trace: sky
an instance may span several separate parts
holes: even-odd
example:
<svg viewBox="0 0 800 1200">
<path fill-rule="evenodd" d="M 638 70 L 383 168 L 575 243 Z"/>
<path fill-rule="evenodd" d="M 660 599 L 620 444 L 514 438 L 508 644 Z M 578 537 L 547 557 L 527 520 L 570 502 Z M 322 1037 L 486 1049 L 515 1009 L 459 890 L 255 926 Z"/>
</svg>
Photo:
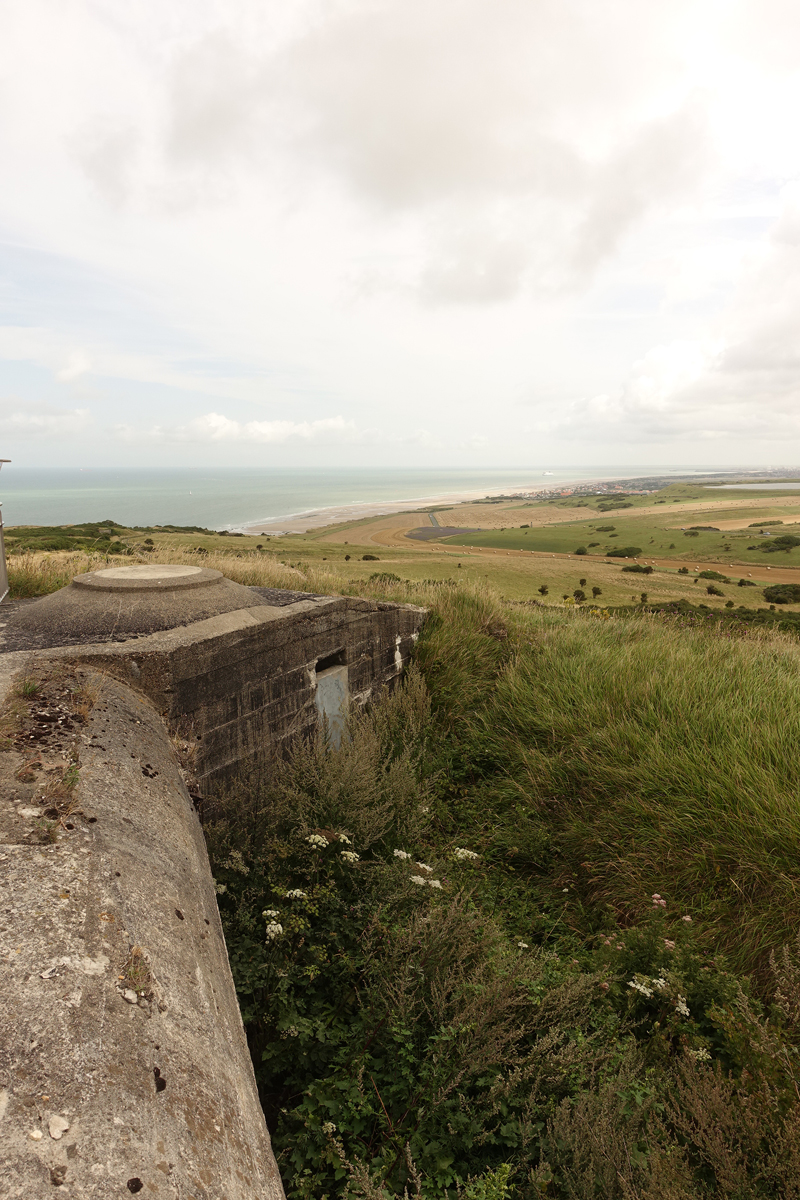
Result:
<svg viewBox="0 0 800 1200">
<path fill-rule="evenodd" d="M 408 466 L 619 465 L 786 466 L 800 464 L 800 5 L 785 0 L 231 0 L 3 0 L 0 23 L 0 456 L 23 466 Z"/>
</svg>

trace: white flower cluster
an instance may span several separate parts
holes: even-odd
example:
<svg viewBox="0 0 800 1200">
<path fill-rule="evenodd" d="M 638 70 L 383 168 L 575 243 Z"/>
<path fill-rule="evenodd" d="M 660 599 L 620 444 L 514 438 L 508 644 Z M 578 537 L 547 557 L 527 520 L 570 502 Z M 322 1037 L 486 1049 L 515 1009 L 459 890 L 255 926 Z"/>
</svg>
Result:
<svg viewBox="0 0 800 1200">
<path fill-rule="evenodd" d="M 344 834 L 338 834 L 338 841 L 344 844 L 349 845 L 351 844 L 351 839 Z"/>
<path fill-rule="evenodd" d="M 708 1062 L 712 1060 L 712 1056 L 706 1047 L 702 1047 L 695 1050 L 689 1050 L 688 1053 L 696 1062 Z"/>
<path fill-rule="evenodd" d="M 272 941 L 279 937 L 283 932 L 282 924 L 272 921 L 266 925 L 265 935 L 267 941 Z"/>
<path fill-rule="evenodd" d="M 355 852 L 346 850 L 341 852 L 341 858 L 348 863 L 355 863 L 359 861 L 359 855 Z"/>
<path fill-rule="evenodd" d="M 480 856 L 476 853 L 468 849 L 455 847 L 454 852 L 454 856 L 456 860 L 460 861 L 477 860 Z"/>
<path fill-rule="evenodd" d="M 443 890 L 441 881 L 434 879 L 428 879 L 419 875 L 412 875 L 409 880 L 418 886 L 428 886 L 434 889 Z"/>
<path fill-rule="evenodd" d="M 638 992 L 647 998 L 651 998 L 653 994 L 652 989 L 638 979 L 635 978 L 628 982 L 628 987 Z"/>
<path fill-rule="evenodd" d="M 393 852 L 393 856 L 399 859 L 404 860 L 411 860 L 411 854 L 403 850 L 395 849 Z"/>
<path fill-rule="evenodd" d="M 262 916 L 265 918 L 269 918 L 271 919 L 277 917 L 279 914 L 278 910 L 271 909 L 267 909 L 262 912 Z"/>
<path fill-rule="evenodd" d="M 529 948 L 529 944 L 523 941 L 519 941 L 517 944 L 518 948 L 522 949 L 526 949 Z"/>
<path fill-rule="evenodd" d="M 289 1038 L 293 1038 L 299 1036 L 299 1032 L 297 1028 L 293 1025 L 288 1027 L 282 1031 L 281 1036 L 284 1039 Z"/>
<path fill-rule="evenodd" d="M 293 889 L 285 893 L 285 898 L 292 900 L 297 899 L 301 899 L 306 898 L 306 893 L 300 889 Z"/>
<path fill-rule="evenodd" d="M 686 997 L 679 995 L 675 1005 L 675 1009 L 678 1014 L 688 1018 L 691 1015 L 686 1003 Z"/>
<path fill-rule="evenodd" d="M 322 1130 L 327 1136 L 335 1132 L 337 1128 L 336 1124 L 330 1121 L 325 1121 L 322 1126 Z"/>
<path fill-rule="evenodd" d="M 638 974 L 628 982 L 627 986 L 649 999 L 657 992 L 664 992 L 669 991 L 669 980 L 662 974 L 658 977 L 648 977 Z M 675 1011 L 680 1015 L 688 1018 L 690 1014 L 685 997 L 678 992 L 674 999 Z"/>
<path fill-rule="evenodd" d="M 316 850 L 327 847 L 329 844 L 328 840 L 322 835 L 314 833 L 304 839 L 311 845 L 312 849 Z"/>
<path fill-rule="evenodd" d="M 426 864 L 420 861 L 416 862 L 416 866 L 422 870 L 428 873 L 433 873 L 433 868 Z"/>
<path fill-rule="evenodd" d="M 413 875 L 409 878 L 411 882 L 419 886 L 425 886 L 427 882 L 425 878 L 421 876 L 417 875 Z"/>
</svg>

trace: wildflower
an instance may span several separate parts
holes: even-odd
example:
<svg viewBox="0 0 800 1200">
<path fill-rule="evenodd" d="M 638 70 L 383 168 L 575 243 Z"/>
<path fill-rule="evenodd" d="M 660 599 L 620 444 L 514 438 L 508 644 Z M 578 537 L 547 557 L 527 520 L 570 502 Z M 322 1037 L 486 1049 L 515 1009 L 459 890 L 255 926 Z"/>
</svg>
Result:
<svg viewBox="0 0 800 1200">
<path fill-rule="evenodd" d="M 466 848 L 460 848 L 456 847 L 454 851 L 454 857 L 459 861 L 475 860 L 479 858 L 478 854 Z"/>
<path fill-rule="evenodd" d="M 606 981 L 601 981 L 599 984 L 600 989 L 604 991 L 608 991 L 610 984 Z"/>
<path fill-rule="evenodd" d="M 688 923 L 692 923 L 692 919 L 690 915 L 685 915 L 681 918 L 683 922 Z"/>
<path fill-rule="evenodd" d="M 652 902 L 655 907 L 661 907 L 666 908 L 667 904 L 666 900 L 656 893 L 652 895 Z"/>
<path fill-rule="evenodd" d="M 303 891 L 299 889 L 294 889 L 285 893 L 285 898 L 290 899 L 301 899 L 306 898 L 307 894 Z"/>
<path fill-rule="evenodd" d="M 694 1050 L 689 1050 L 688 1053 L 696 1062 L 706 1062 L 711 1061 L 712 1057 L 707 1048 L 703 1047 Z"/>
<path fill-rule="evenodd" d="M 442 890 L 442 885 L 441 881 L 435 879 L 433 880 L 427 880 L 428 886 L 435 889 Z"/>
<path fill-rule="evenodd" d="M 269 918 L 271 919 L 277 917 L 279 914 L 278 910 L 269 909 L 262 911 L 262 916 L 265 918 Z"/>
<path fill-rule="evenodd" d="M 417 885 L 425 886 L 426 882 L 427 882 L 424 877 L 418 875 L 414 875 L 410 877 L 410 881 Z"/>
<path fill-rule="evenodd" d="M 428 805 L 424 805 L 423 807 L 422 805 L 420 811 L 425 814 L 426 814 L 430 811 L 430 807 Z"/>
<path fill-rule="evenodd" d="M 299 1032 L 297 1028 L 293 1025 L 288 1027 L 282 1031 L 281 1036 L 283 1039 L 291 1037 L 295 1037 L 299 1036 Z"/>
<path fill-rule="evenodd" d="M 682 996 L 679 993 L 675 1006 L 675 1010 L 678 1014 L 688 1018 L 691 1015 L 686 1003 L 686 997 Z"/>
<path fill-rule="evenodd" d="M 327 847 L 329 844 L 328 840 L 323 836 L 315 833 L 308 836 L 305 840 L 311 845 L 314 850 Z"/>
<path fill-rule="evenodd" d="M 339 842 L 349 845 L 351 844 L 351 840 L 344 834 L 339 834 L 338 838 Z"/>
<path fill-rule="evenodd" d="M 393 852 L 394 857 L 403 860 L 411 860 L 411 854 L 403 850 L 395 849 Z"/>
<path fill-rule="evenodd" d="M 283 929 L 282 924 L 272 921 L 266 925 L 266 941 L 273 941 L 283 933 Z"/>
<path fill-rule="evenodd" d="M 628 982 L 628 987 L 638 992 L 647 998 L 651 998 L 653 994 L 652 989 L 637 979 L 635 978 Z"/>
<path fill-rule="evenodd" d="M 350 863 L 354 863 L 358 862 L 360 856 L 356 853 L 352 851 L 341 851 L 341 857 L 345 862 Z"/>
<path fill-rule="evenodd" d="M 652 982 L 656 990 L 661 991 L 665 990 L 667 986 L 667 980 L 662 976 L 658 977 L 653 977 Z"/>
<path fill-rule="evenodd" d="M 563 893 L 566 893 L 570 890 L 569 889 L 568 887 L 564 887 L 562 890 Z"/>
<path fill-rule="evenodd" d="M 336 1124 L 330 1121 L 325 1121 L 322 1126 L 322 1130 L 327 1136 L 335 1132 L 337 1128 Z"/>
<path fill-rule="evenodd" d="M 432 873 L 433 868 L 422 862 L 416 862 L 416 866 L 421 869 L 429 873 Z"/>
<path fill-rule="evenodd" d="M 529 944 L 523 941 L 519 941 L 517 944 L 518 948 L 522 949 L 526 949 L 529 948 Z"/>
<path fill-rule="evenodd" d="M 673 940 L 668 939 L 664 939 L 664 944 L 666 949 L 670 951 L 674 951 L 676 944 Z"/>
</svg>

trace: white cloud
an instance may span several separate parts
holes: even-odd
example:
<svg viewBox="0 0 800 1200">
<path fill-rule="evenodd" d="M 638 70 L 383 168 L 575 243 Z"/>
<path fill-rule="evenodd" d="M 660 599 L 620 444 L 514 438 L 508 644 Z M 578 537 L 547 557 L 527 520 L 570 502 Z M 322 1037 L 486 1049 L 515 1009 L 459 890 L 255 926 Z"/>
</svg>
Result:
<svg viewBox="0 0 800 1200">
<path fill-rule="evenodd" d="M 225 443 L 254 443 L 268 445 L 281 445 L 293 440 L 308 441 L 351 441 L 358 435 L 355 425 L 339 416 L 311 421 L 296 422 L 285 420 L 240 422 L 217 413 L 211 412 L 192 420 L 185 425 L 170 428 L 158 426 L 153 429 L 148 436 L 157 439 L 186 442 Z"/>
<path fill-rule="evenodd" d="M 9 441 L 13 438 L 23 441 L 30 439 L 53 439 L 70 438 L 79 433 L 85 433 L 92 423 L 90 410 L 77 408 L 65 410 L 43 405 L 29 406 L 23 410 L 13 407 L 14 401 L 0 402 L 0 427 L 5 438 Z"/>
</svg>

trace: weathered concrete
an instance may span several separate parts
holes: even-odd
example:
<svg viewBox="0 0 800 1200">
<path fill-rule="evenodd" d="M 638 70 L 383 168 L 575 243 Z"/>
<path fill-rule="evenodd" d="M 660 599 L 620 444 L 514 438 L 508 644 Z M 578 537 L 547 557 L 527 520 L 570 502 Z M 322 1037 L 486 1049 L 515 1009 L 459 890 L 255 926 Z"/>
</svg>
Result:
<svg viewBox="0 0 800 1200">
<path fill-rule="evenodd" d="M 73 670 L 62 663 L 35 673 L 42 683 L 34 701 L 16 700 L 20 715 L 3 729 L 12 746 L 0 755 L 0 868 L 4 877 L 0 927 L 0 1195 L 27 1200 L 61 1194 L 92 1200 L 135 1193 L 184 1200 L 277 1200 L 283 1195 L 257 1093 L 230 972 L 202 834 L 161 719 L 148 700 L 108 676 Z"/>
<path fill-rule="evenodd" d="M 238 586 L 204 571 L 153 570 L 98 572 L 43 600 L 13 604 L 0 621 L 0 702 L 17 676 L 34 675 L 42 684 L 33 699 L 18 695 L 0 722 L 0 791 L 0 874 L 5 883 L 0 933 L 0 1196 L 34 1198 L 59 1192 L 88 1199 L 136 1193 L 192 1200 L 280 1200 L 283 1194 L 258 1099 L 224 944 L 203 838 L 169 735 L 182 746 L 182 769 L 202 785 L 223 777 L 259 750 L 307 733 L 326 718 L 334 742 L 341 734 L 347 703 L 362 703 L 400 677 L 426 613 L 419 608 L 344 597 L 322 597 Z"/>
<path fill-rule="evenodd" d="M 306 597 L 278 607 L 264 604 L 239 609 L 120 643 L 81 644 L 48 649 L 48 658 L 65 657 L 99 667 L 148 695 L 168 720 L 196 743 L 193 770 L 201 785 L 222 779 L 257 752 L 310 732 L 320 722 L 316 698 L 316 671 L 333 665 L 347 667 L 346 690 L 351 703 L 361 704 L 401 677 L 426 613 L 420 608 L 349 597 Z M 21 609 L 12 630 L 24 616 L 31 628 L 42 621 L 44 600 Z M 254 589 L 241 588 L 252 602 Z M 21 653 L 5 656 L 21 663 Z"/>
</svg>

